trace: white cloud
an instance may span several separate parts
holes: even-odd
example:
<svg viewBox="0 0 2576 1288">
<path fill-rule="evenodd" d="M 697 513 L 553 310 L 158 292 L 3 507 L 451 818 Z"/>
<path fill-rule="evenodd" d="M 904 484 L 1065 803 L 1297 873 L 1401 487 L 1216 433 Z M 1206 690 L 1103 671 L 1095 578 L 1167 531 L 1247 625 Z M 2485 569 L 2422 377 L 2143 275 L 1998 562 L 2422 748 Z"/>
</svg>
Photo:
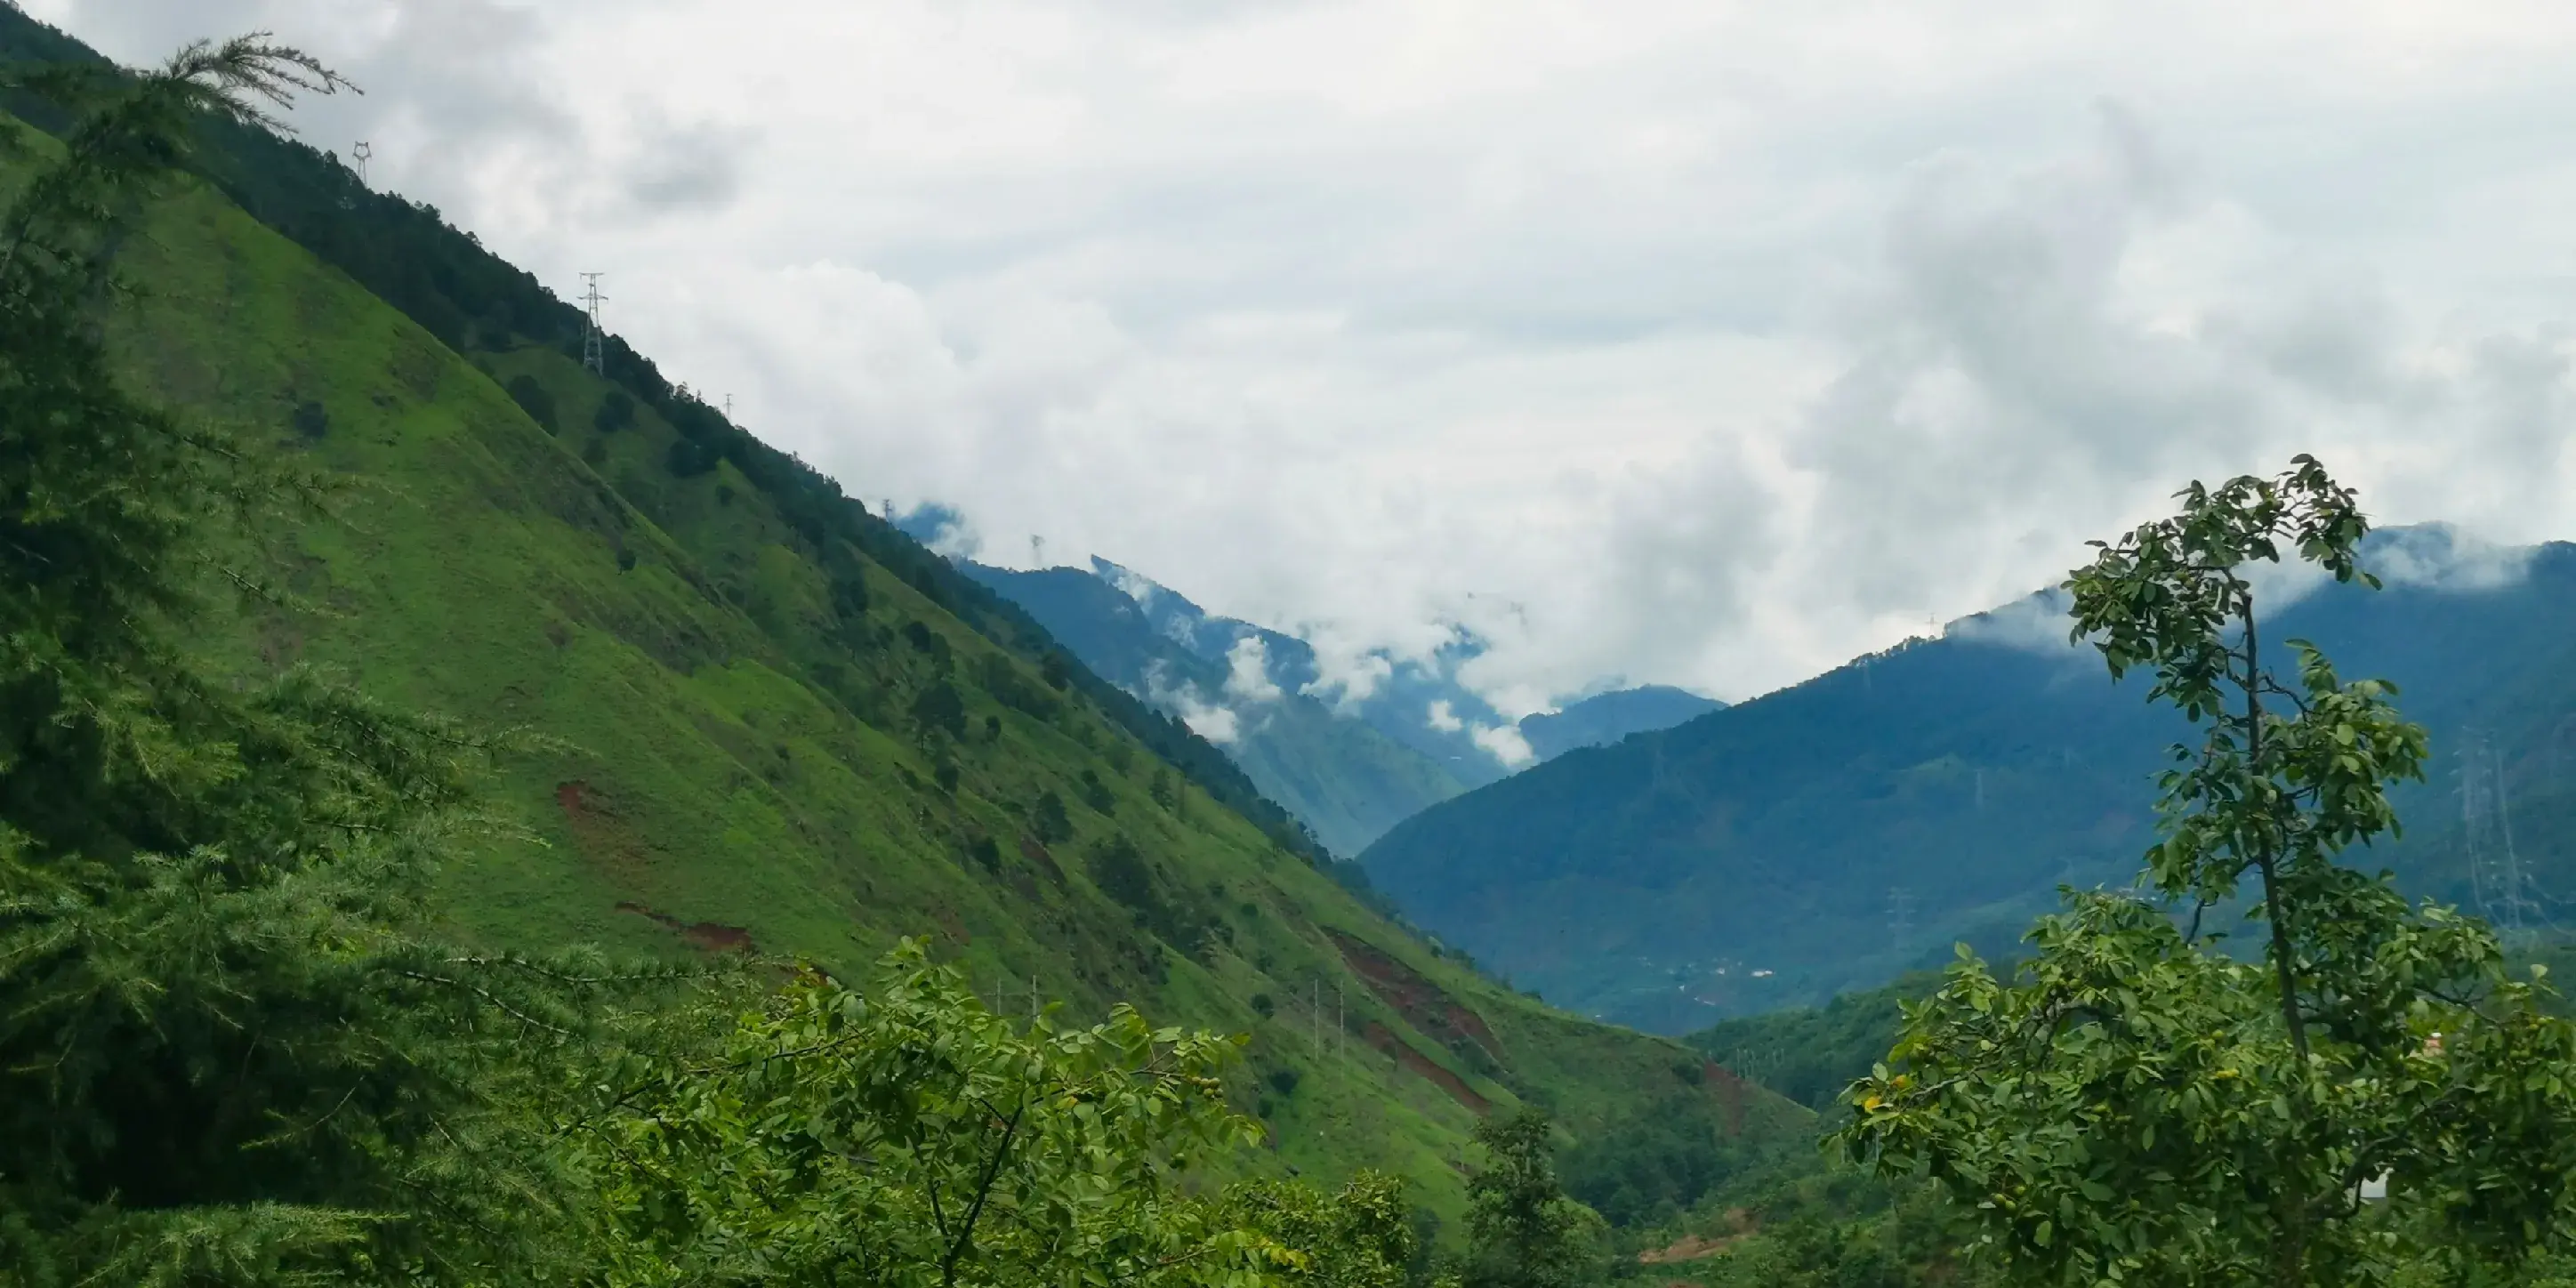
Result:
<svg viewBox="0 0 2576 1288">
<path fill-rule="evenodd" d="M 1536 759 L 1535 754 L 1517 727 L 1508 725 L 1498 726 L 1478 725 L 1471 734 L 1473 741 L 1508 769 L 1516 769 Z"/>
<path fill-rule="evenodd" d="M 2021 649 L 2042 654 L 2072 653 L 2072 596 L 2062 588 L 2054 587 L 1950 623 L 1940 632 L 1940 637 Z"/>
<path fill-rule="evenodd" d="M 1445 733 L 1458 732 L 1466 727 L 1465 722 L 1454 713 L 1451 702 L 1447 700 L 1436 700 L 1429 703 L 1426 712 L 1426 722 L 1431 728 Z"/>
<path fill-rule="evenodd" d="M 1241 702 L 1258 703 L 1276 702 L 1285 697 L 1282 689 L 1270 676 L 1265 641 L 1259 636 L 1247 635 L 1238 639 L 1228 654 L 1229 672 L 1224 688 L 1227 696 Z"/>
<path fill-rule="evenodd" d="M 2576 9 L 2555 5 L 2059 5 L 1835 0 L 1792 6 L 1405 1 L 1196 6 L 878 0 L 743 7 L 693 0 L 27 0 L 131 60 L 204 32 L 272 27 L 357 75 L 370 91 L 301 114 L 318 147 L 372 138 L 379 183 L 435 203 L 567 295 L 584 269 L 607 269 L 610 321 L 683 381 L 736 399 L 745 423 L 874 497 L 955 502 L 991 533 L 1042 533 L 1057 554 L 1107 550 L 1213 610 L 1315 635 L 1322 697 L 1349 702 L 1464 630 L 1490 643 L 1459 675 L 1504 711 L 1536 709 L 1613 674 L 1740 698 L 2048 583 L 2187 479 L 2273 469 L 2307 449 L 2356 482 L 2383 521 L 2474 520 L 2487 541 L 2526 541 L 2576 527 L 2566 442 L 2576 261 L 2563 236 L 2576 162 L 2548 124 L 2575 110 Z"/>
<path fill-rule="evenodd" d="M 2500 545 L 2473 537 L 2450 525 L 2429 524 L 2378 533 L 2364 560 L 2364 566 L 2390 585 L 2408 585 L 2455 591 L 2490 590 L 2519 583 L 2527 575 L 2536 547 Z"/>
<path fill-rule="evenodd" d="M 1393 664 L 1385 654 L 1352 637 L 1347 631 L 1331 623 L 1308 626 L 1306 636 L 1314 650 L 1317 677 L 1301 691 L 1347 713 L 1372 696 L 1380 685 L 1393 677 Z"/>
<path fill-rule="evenodd" d="M 1195 733 L 1213 743 L 1230 745 L 1242 735 L 1241 718 L 1237 711 L 1225 705 L 1207 701 L 1191 683 L 1171 684 L 1162 667 L 1158 663 L 1147 671 L 1145 700 L 1174 714 Z"/>
</svg>

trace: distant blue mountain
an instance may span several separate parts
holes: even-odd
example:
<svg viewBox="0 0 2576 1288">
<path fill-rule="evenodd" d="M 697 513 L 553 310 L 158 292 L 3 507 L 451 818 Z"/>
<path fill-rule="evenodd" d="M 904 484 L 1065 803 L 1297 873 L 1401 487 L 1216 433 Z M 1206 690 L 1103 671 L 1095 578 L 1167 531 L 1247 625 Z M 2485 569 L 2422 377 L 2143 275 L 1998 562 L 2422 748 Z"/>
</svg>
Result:
<svg viewBox="0 0 2576 1288">
<path fill-rule="evenodd" d="M 2061 883 L 2128 882 L 2153 834 L 2154 777 L 2185 730 L 2178 717 L 2144 702 L 2144 682 L 2111 683 L 2097 655 L 2068 645 L 2061 603 L 2040 595 L 1775 693 L 1605 747 L 1580 749 L 1427 810 L 1394 829 L 1361 857 L 1374 883 L 1420 925 L 1560 1004 L 1675 1033 L 1727 1016 L 1814 1002 L 1946 960 L 1956 940 L 2007 953 Z M 2315 640 L 2347 675 L 2396 681 L 2403 712 L 2431 728 L 2440 760 L 2435 781 L 2400 791 L 2406 839 L 2358 862 L 2390 864 L 2406 887 L 2540 929 L 2576 925 L 2576 545 L 2496 550 L 2429 526 L 2375 534 L 2366 561 L 2389 580 L 2382 592 L 2330 584 L 2270 613 L 2269 635 Z M 2463 818 L 2462 775 L 2484 784 L 2467 798 L 2492 803 Z"/>
<path fill-rule="evenodd" d="M 1347 663 L 1346 674 L 1330 675 L 1310 642 L 1288 633 L 1209 613 L 1189 598 L 1131 569 L 1095 557 L 1087 568 L 1004 569 L 972 561 L 973 529 L 956 509 L 932 503 L 898 520 L 897 527 L 950 557 L 967 574 L 1023 607 L 1094 672 L 1182 719 L 1230 755 L 1264 793 L 1302 820 L 1331 851 L 1353 856 L 1419 810 L 1574 747 L 1613 743 L 1633 733 L 1673 725 L 1723 705 L 1676 688 L 1652 686 L 1600 694 L 1514 724 L 1454 677 L 1459 666 L 1482 652 L 1482 643 L 1463 633 L 1429 658 L 1399 658 L 1380 650 Z"/>
<path fill-rule="evenodd" d="M 1536 758 L 1546 761 L 1578 747 L 1607 746 L 1634 734 L 1669 728 L 1725 707 L 1725 703 L 1671 686 L 1650 685 L 1600 694 L 1568 705 L 1554 713 L 1535 714 L 1522 719 L 1517 727 Z"/>
<path fill-rule="evenodd" d="M 1297 664 L 1312 661 L 1301 640 L 1208 615 L 1184 599 L 1105 563 L 1092 570 L 1060 567 L 1024 572 L 960 561 L 961 570 L 1017 603 L 1094 672 L 1180 718 L 1227 753 L 1264 794 L 1296 816 L 1335 854 L 1355 855 L 1400 820 L 1465 788 L 1459 778 L 1428 756 L 1304 691 Z"/>
</svg>

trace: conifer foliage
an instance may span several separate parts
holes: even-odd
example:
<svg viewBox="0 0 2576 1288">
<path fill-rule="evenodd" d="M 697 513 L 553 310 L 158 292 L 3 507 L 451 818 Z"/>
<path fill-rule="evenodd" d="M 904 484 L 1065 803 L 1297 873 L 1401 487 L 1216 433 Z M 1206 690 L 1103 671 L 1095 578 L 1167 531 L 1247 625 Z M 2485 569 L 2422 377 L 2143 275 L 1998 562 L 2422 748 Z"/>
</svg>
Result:
<svg viewBox="0 0 2576 1288">
<path fill-rule="evenodd" d="M 259 123 L 297 91 L 334 92 L 346 84 L 300 52 L 253 37 L 192 47 L 145 75 L 52 68 L 27 83 L 86 111 L 62 142 L 10 134 L 23 184 L 0 217 L 0 1282 L 217 1283 L 350 1270 L 467 1278 L 510 1261 L 504 1236 L 539 1153 L 487 1154 L 524 1040 L 559 1035 L 584 983 L 553 966 L 439 950 L 418 933 L 430 857 L 467 802 L 470 762 L 488 748 L 439 721 L 391 712 L 310 672 L 252 683 L 206 669 L 189 647 L 222 592 L 264 597 L 255 535 L 273 512 L 322 505 L 328 488 L 224 430 L 159 411 L 120 388 L 98 338 L 103 315 L 129 292 L 112 272 L 116 250 L 170 183 L 192 126 L 209 117 Z"/>
</svg>

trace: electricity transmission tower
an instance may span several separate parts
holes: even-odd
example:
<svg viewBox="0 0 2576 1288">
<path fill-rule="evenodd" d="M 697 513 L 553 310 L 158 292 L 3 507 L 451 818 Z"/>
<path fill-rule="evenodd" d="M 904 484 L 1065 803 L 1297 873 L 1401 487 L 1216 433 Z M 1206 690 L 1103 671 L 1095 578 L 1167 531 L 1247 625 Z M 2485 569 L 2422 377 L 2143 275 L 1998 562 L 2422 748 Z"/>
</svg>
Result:
<svg viewBox="0 0 2576 1288">
<path fill-rule="evenodd" d="M 356 173 L 363 188 L 367 183 L 367 165 L 372 155 L 372 150 L 369 142 L 361 140 L 354 145 L 352 152 Z"/>
<path fill-rule="evenodd" d="M 1891 887 L 1888 892 L 1888 923 L 1891 939 L 1900 942 L 1910 933 L 1913 924 L 1914 896 L 1909 889 L 1902 887 Z"/>
<path fill-rule="evenodd" d="M 604 351 L 603 334 L 600 323 L 600 306 L 605 298 L 598 291 L 598 281 L 604 274 L 600 272 L 584 272 L 585 290 L 582 301 L 586 308 L 586 324 L 584 337 L 583 364 L 586 369 L 596 374 L 604 375 Z"/>
<path fill-rule="evenodd" d="M 2530 918 L 2544 919 L 2534 898 L 2535 886 L 2520 861 L 2512 832 L 2501 758 L 2483 734 L 2470 734 L 2459 751 L 2458 790 L 2462 813 L 2462 841 L 2478 910 L 2509 947 L 2522 941 Z"/>
</svg>

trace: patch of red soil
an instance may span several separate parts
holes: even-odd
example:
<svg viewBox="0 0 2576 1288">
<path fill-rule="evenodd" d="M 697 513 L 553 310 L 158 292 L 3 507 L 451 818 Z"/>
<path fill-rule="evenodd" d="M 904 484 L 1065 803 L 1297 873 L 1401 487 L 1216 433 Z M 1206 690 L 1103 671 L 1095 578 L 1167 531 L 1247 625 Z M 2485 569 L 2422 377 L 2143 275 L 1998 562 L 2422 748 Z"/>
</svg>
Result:
<svg viewBox="0 0 2576 1288">
<path fill-rule="evenodd" d="M 1714 1235 L 1686 1235 L 1666 1247 L 1641 1251 L 1636 1258 L 1641 1264 L 1656 1265 L 1694 1260 L 1718 1254 L 1755 1231 L 1758 1224 L 1746 1208 L 1729 1208 L 1724 1215 L 1725 1229 Z"/>
<path fill-rule="evenodd" d="M 581 779 L 559 783 L 554 794 L 579 854 L 621 880 L 633 880 L 651 865 L 646 847 L 619 816 L 608 796 Z"/>
<path fill-rule="evenodd" d="M 1059 887 L 1065 885 L 1065 875 L 1046 847 L 1034 838 L 1024 835 L 1019 838 L 1020 849 L 1024 858 L 1045 870 L 1053 883 Z"/>
<path fill-rule="evenodd" d="M 1481 1016 L 1455 999 L 1430 980 L 1374 946 L 1328 927 L 1326 931 L 1347 963 L 1368 984 L 1372 991 L 1422 1033 L 1448 1042 L 1463 1037 L 1476 1043 L 1499 1062 L 1503 1058 L 1497 1041 Z"/>
<path fill-rule="evenodd" d="M 1745 1080 L 1713 1060 L 1705 1060 L 1703 1066 L 1703 1085 L 1719 1098 L 1724 1106 L 1731 1134 L 1740 1136 L 1744 1131 L 1749 1089 Z"/>
<path fill-rule="evenodd" d="M 1490 1103 L 1455 1073 L 1418 1052 L 1384 1025 L 1376 1021 L 1369 1021 L 1363 1031 L 1364 1041 L 1395 1058 L 1399 1065 L 1435 1083 L 1461 1104 L 1480 1115 L 1489 1111 Z"/>
<path fill-rule="evenodd" d="M 687 942 L 703 950 L 713 952 L 737 951 L 754 952 L 757 946 L 746 929 L 712 922 L 684 923 L 677 918 L 634 902 L 621 902 L 615 905 L 616 910 L 639 915 L 677 932 Z"/>
</svg>

